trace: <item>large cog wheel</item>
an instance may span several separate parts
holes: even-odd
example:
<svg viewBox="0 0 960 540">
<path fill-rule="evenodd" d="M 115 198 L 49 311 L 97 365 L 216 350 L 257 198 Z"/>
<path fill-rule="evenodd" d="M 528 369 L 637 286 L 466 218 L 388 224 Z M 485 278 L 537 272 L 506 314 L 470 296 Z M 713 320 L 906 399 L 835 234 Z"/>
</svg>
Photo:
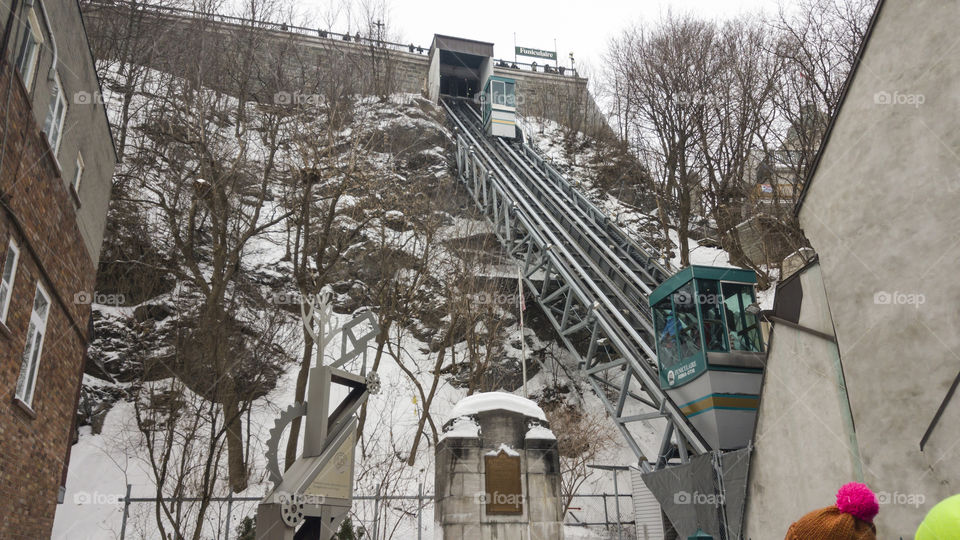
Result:
<svg viewBox="0 0 960 540">
<path fill-rule="evenodd" d="M 266 453 L 267 463 L 267 470 L 270 476 L 270 480 L 277 486 L 283 481 L 283 474 L 279 465 L 278 454 L 280 440 L 284 430 L 294 419 L 306 415 L 307 407 L 305 403 L 294 403 L 281 413 L 275 421 L 274 427 L 269 432 L 270 436 L 267 442 L 267 449 Z"/>
</svg>

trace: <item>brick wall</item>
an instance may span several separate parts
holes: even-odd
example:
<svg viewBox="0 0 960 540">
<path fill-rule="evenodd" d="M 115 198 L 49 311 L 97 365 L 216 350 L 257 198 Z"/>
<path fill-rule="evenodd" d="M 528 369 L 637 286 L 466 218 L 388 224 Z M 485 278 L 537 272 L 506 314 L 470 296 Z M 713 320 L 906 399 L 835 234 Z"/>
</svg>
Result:
<svg viewBox="0 0 960 540">
<path fill-rule="evenodd" d="M 74 300 L 80 291 L 92 291 L 96 271 L 84 244 L 76 221 L 74 205 L 47 144 L 32 115 L 25 89 L 5 61 L 0 60 L 0 100 L 7 105 L 0 108 L 0 248 L 5 258 L 9 239 L 14 238 L 21 251 L 5 327 L 0 327 L 0 497 L 0 539 L 37 539 L 50 537 L 62 475 L 74 431 L 77 392 L 82 372 L 90 306 Z M 31 412 L 14 401 L 14 397 L 37 282 L 42 282 L 51 302 Z"/>
</svg>

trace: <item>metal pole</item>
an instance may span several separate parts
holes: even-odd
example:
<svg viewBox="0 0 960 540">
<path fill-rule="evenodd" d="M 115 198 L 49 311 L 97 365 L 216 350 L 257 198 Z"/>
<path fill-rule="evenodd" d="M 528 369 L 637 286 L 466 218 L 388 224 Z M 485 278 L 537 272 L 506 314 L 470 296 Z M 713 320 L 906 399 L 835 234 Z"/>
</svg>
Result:
<svg viewBox="0 0 960 540">
<path fill-rule="evenodd" d="M 374 505 L 374 510 L 373 531 L 372 540 L 377 540 L 378 536 L 379 505 L 380 500 L 379 493 L 375 496 Z"/>
<path fill-rule="evenodd" d="M 125 530 L 128 518 L 128 512 L 130 501 L 131 488 L 131 484 L 127 484 L 126 489 L 126 493 L 124 499 L 124 507 L 122 519 L 121 532 L 120 539 L 123 540 L 125 539 Z"/>
<path fill-rule="evenodd" d="M 613 470 L 614 482 L 615 503 L 616 519 L 617 521 L 618 539 L 622 540 L 622 529 L 620 512 L 619 499 L 619 495 L 617 479 L 617 470 Z"/>
<path fill-rule="evenodd" d="M 229 540 L 230 534 L 231 516 L 233 499 L 232 496 L 232 490 L 228 492 L 227 503 L 226 529 L 224 537 L 225 540 Z M 249 425 L 249 417 L 248 419 L 248 427 Z"/>
<path fill-rule="evenodd" d="M 605 527 L 609 530 L 610 521 L 608 511 L 607 497 L 608 495 L 607 493 L 603 493 L 603 500 L 605 520 Z"/>
<path fill-rule="evenodd" d="M 524 323 L 523 314 L 525 307 L 524 295 L 522 277 L 521 267 L 517 266 L 518 282 L 518 302 L 520 329 L 521 355 L 523 386 L 522 384 L 524 398 L 528 398 L 527 386 L 526 351 L 524 331 Z"/>
<path fill-rule="evenodd" d="M 423 499 L 422 483 L 418 483 L 418 534 L 417 536 L 418 540 L 422 540 L 422 520 L 423 504 L 422 497 Z"/>
</svg>

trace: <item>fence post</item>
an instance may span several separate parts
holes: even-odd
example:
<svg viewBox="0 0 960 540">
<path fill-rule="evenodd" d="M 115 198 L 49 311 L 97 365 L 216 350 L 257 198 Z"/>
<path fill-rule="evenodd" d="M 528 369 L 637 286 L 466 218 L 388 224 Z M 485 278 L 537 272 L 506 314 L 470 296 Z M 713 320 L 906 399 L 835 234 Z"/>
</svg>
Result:
<svg viewBox="0 0 960 540">
<path fill-rule="evenodd" d="M 605 526 L 608 531 L 611 523 L 609 518 L 607 498 L 608 494 L 603 492 L 602 496 L 603 500 Z"/>
<path fill-rule="evenodd" d="M 422 540 L 422 512 L 424 507 L 423 504 L 423 500 L 422 483 L 418 483 L 418 534 L 417 536 L 418 540 Z"/>
<path fill-rule="evenodd" d="M 224 540 L 229 540 L 231 529 L 230 530 L 231 522 L 231 516 L 233 499 L 232 494 L 232 489 L 228 492 L 227 503 L 226 529 L 225 533 Z M 248 418 L 248 426 L 249 424 L 249 416 Z"/>
<path fill-rule="evenodd" d="M 131 484 L 126 484 L 126 493 L 124 499 L 124 506 L 122 520 L 120 540 L 125 540 L 125 530 L 128 518 L 128 512 L 130 501 L 131 488 Z"/>
<path fill-rule="evenodd" d="M 622 527 L 620 511 L 618 486 L 617 479 L 617 470 L 613 470 L 614 482 L 615 505 L 615 509 L 617 516 L 618 539 L 622 540 Z"/>
<path fill-rule="evenodd" d="M 376 493 L 374 500 L 374 510 L 373 531 L 372 540 L 378 540 L 378 530 L 379 510 L 379 506 L 380 500 L 379 493 Z"/>
</svg>

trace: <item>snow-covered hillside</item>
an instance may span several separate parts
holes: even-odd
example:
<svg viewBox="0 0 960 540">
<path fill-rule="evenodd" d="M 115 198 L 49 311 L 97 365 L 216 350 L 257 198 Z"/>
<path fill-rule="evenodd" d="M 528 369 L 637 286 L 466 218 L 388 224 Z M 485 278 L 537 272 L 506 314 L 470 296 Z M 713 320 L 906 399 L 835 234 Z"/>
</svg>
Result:
<svg viewBox="0 0 960 540">
<path fill-rule="evenodd" d="M 378 370 L 383 390 L 369 399 L 362 443 L 358 446 L 356 492 L 365 497 L 433 493 L 433 435 L 428 428 L 412 459 L 409 454 L 418 424 L 425 413 L 423 388 L 431 386 L 440 349 L 449 350 L 428 413 L 441 429 L 453 405 L 473 389 L 518 391 L 521 348 L 512 263 L 502 255 L 485 220 L 476 215 L 468 199 L 457 191 L 447 160 L 450 137 L 439 109 L 417 96 L 397 95 L 386 100 L 366 98 L 353 101 L 354 124 L 333 134 L 334 163 L 352 159 L 367 186 L 342 195 L 335 226 L 354 233 L 338 251 L 343 261 L 330 280 L 339 324 L 365 308 L 379 312 L 373 291 L 382 278 L 403 287 L 420 278 L 415 301 L 401 308 L 404 324 L 392 324 Z M 214 406 L 193 384 L 180 385 L 180 328 L 203 304 L 196 284 L 178 264 L 171 225 L 160 210 L 148 210 L 130 219 L 115 202 L 112 235 L 104 252 L 118 260 L 107 273 L 126 272 L 120 252 L 133 243 L 152 254 L 151 264 L 168 265 L 121 305 L 94 305 L 96 335 L 91 347 L 91 374 L 85 375 L 79 442 L 73 447 L 65 503 L 58 508 L 53 537 L 68 539 L 119 537 L 123 516 L 121 498 L 130 484 L 132 497 L 196 496 L 200 489 L 189 484 L 192 471 L 180 475 L 188 484 L 170 486 L 170 471 L 157 471 L 158 458 L 148 450 L 157 443 L 155 429 L 144 423 L 145 397 L 169 396 L 172 388 L 179 403 Z M 270 486 L 265 471 L 265 443 L 278 413 L 293 403 L 303 345 L 297 290 L 290 254 L 291 224 L 282 218 L 258 231 L 247 243 L 237 272 L 242 278 L 234 293 L 241 332 L 273 332 L 277 337 L 277 372 L 262 382 L 264 391 L 253 400 L 244 421 L 249 486 L 235 497 L 260 497 Z M 532 398 L 558 407 L 573 406 L 586 421 L 606 422 L 600 401 L 579 383 L 574 363 L 534 313 L 529 313 L 523 337 L 533 379 L 528 384 Z M 157 208 L 172 173 L 162 168 L 143 167 L 143 160 L 156 153 L 156 122 L 163 124 L 156 87 L 170 76 L 156 73 L 134 98 L 128 138 L 136 152 L 121 169 L 124 201 L 143 199 L 147 204 L 136 208 Z M 197 520 L 198 504 L 187 504 L 158 519 L 158 507 L 150 501 L 130 504 L 126 538 L 160 538 L 158 520 L 167 524 Z M 410 538 L 416 530 L 416 501 L 398 501 L 379 507 L 379 538 Z M 228 503 L 212 502 L 202 520 L 202 537 L 224 537 Z M 171 449 L 183 467 L 211 439 L 199 430 Z M 212 497 L 229 494 L 223 445 L 217 447 Z M 217 136 L 222 138 L 224 153 L 243 147 L 231 121 L 220 121 Z M 261 219 L 283 214 L 290 202 L 278 191 L 263 201 Z M 606 462 L 631 463 L 633 454 L 623 445 L 615 444 L 598 454 Z M 475 325 L 449 338 L 458 309 L 475 309 Z M 256 501 L 233 502 L 229 528 L 255 513 Z M 292 143 L 279 146 L 277 157 L 283 170 L 302 165 Z M 354 507 L 354 522 L 373 527 L 374 504 L 360 500 Z M 585 491 L 610 491 L 610 477 L 596 473 L 581 487 Z M 105 85 L 113 118 L 119 118 L 121 102 L 108 78 Z M 383 254 L 405 262 L 387 277 L 380 274 Z M 213 264 L 206 254 L 207 239 L 201 238 L 199 263 L 206 278 Z M 422 516 L 426 539 L 433 529 L 429 503 Z M 658 436 L 653 426 L 639 436 L 653 446 Z M 404 204 L 404 195 L 424 199 L 423 207 Z M 481 374 L 474 373 L 469 364 L 478 357 L 485 364 Z M 351 142 L 361 139 L 369 144 L 362 153 L 351 149 Z M 425 207 L 436 228 L 420 227 Z M 369 358 L 376 356 L 376 343 L 370 343 Z M 461 283 L 465 270 L 476 278 Z M 269 151 L 266 146 L 254 149 L 262 157 Z M 336 339 L 327 351 L 340 349 Z M 587 532 L 571 530 L 579 538 Z"/>
</svg>

